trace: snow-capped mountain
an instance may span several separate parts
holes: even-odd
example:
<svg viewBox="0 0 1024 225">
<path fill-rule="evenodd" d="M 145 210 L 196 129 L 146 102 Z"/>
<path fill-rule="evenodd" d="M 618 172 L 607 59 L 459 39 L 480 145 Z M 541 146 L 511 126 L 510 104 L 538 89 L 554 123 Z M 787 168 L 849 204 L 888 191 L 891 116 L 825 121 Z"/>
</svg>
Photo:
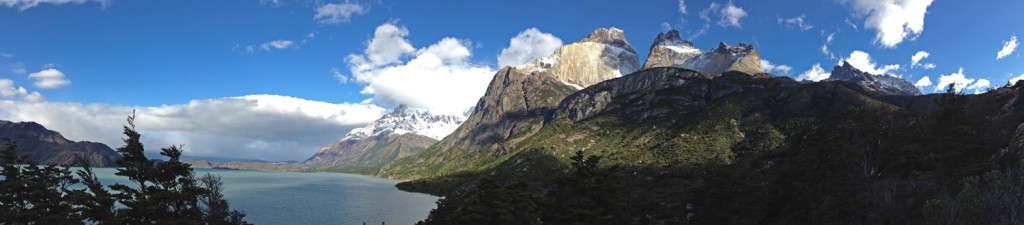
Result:
<svg viewBox="0 0 1024 225">
<path fill-rule="evenodd" d="M 514 67 L 519 71 L 526 74 L 533 72 L 544 72 L 568 85 L 581 89 L 605 80 L 623 76 L 637 71 L 641 68 L 638 55 L 626 39 L 623 30 L 612 28 L 600 28 L 594 31 L 586 38 L 574 43 L 563 46 L 550 55 L 536 59 L 526 64 Z"/>
<path fill-rule="evenodd" d="M 765 72 L 760 62 L 760 54 L 753 46 L 741 43 L 735 46 L 730 46 L 721 41 L 718 47 L 705 52 L 693 47 L 693 43 L 681 39 L 677 30 L 672 30 L 665 33 L 660 33 L 653 44 L 644 68 L 665 67 L 675 67 L 689 69 L 704 73 L 715 74 L 720 74 L 727 71 L 738 71 L 753 75 Z"/>
<path fill-rule="evenodd" d="M 394 134 L 404 134 L 409 133 L 421 135 L 438 140 L 442 139 L 456 129 L 465 119 L 465 115 L 437 115 L 421 109 L 414 109 L 401 104 L 391 112 L 384 115 L 379 119 L 364 127 L 354 129 L 340 140 L 359 139 Z"/>
<path fill-rule="evenodd" d="M 454 131 L 466 119 L 466 115 L 437 115 L 421 109 L 415 109 L 402 105 L 365 127 L 354 129 L 336 142 L 323 146 L 311 157 L 304 162 L 305 165 L 322 168 L 331 167 L 340 171 L 362 173 L 403 157 L 417 154 Z"/>
<path fill-rule="evenodd" d="M 872 74 L 861 70 L 854 67 L 845 60 L 842 65 L 835 66 L 830 75 L 825 81 L 847 81 L 855 83 L 870 92 L 882 95 L 919 95 L 922 93 L 911 82 L 896 76 L 888 74 Z"/>
</svg>

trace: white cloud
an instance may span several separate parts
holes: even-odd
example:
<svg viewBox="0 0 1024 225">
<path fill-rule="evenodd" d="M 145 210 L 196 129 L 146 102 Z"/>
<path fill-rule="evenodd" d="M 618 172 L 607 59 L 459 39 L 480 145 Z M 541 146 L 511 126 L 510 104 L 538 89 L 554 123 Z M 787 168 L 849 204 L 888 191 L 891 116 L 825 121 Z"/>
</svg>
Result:
<svg viewBox="0 0 1024 225">
<path fill-rule="evenodd" d="M 1009 83 L 1011 86 L 1016 84 L 1018 81 L 1023 80 L 1024 80 L 1024 74 L 1022 74 L 1018 76 L 1010 79 L 1009 82 Z M 1011 76 L 1013 75 L 1011 74 L 1010 74 Z"/>
<path fill-rule="evenodd" d="M 938 83 L 934 90 L 935 91 L 939 91 L 944 90 L 951 84 L 953 84 L 955 91 L 959 92 L 966 88 L 976 80 L 974 79 L 970 79 L 965 76 L 963 71 L 963 67 L 960 67 L 958 72 L 946 75 L 941 75 Z"/>
<path fill-rule="evenodd" d="M 1000 51 L 997 52 L 997 59 L 1001 59 L 1013 53 L 1018 46 L 1018 43 L 1016 35 L 1013 35 L 1009 41 L 1004 42 L 1004 44 Z"/>
<path fill-rule="evenodd" d="M 359 4 L 347 2 L 341 3 L 330 3 L 319 6 L 315 11 L 314 21 L 323 24 L 331 24 L 333 25 L 350 22 L 353 15 L 364 15 L 368 10 L 367 8 Z"/>
<path fill-rule="evenodd" d="M 780 17 L 777 19 L 779 24 L 785 24 L 785 25 L 790 27 L 794 27 L 802 31 L 804 31 L 809 30 L 813 28 L 813 25 L 812 25 L 805 23 L 805 19 L 806 15 L 800 15 L 800 16 L 789 18 L 785 18 L 785 19 Z"/>
<path fill-rule="evenodd" d="M 0 79 L 0 97 L 7 99 L 14 99 L 20 97 L 26 101 L 35 102 L 41 102 L 47 100 L 41 94 L 37 92 L 33 92 L 29 93 L 24 87 L 15 87 L 13 80 L 7 79 Z"/>
<path fill-rule="evenodd" d="M 350 79 L 349 77 L 344 74 L 337 68 L 332 68 L 331 70 L 332 76 L 336 79 L 337 79 L 340 84 L 347 84 Z"/>
<path fill-rule="evenodd" d="M 911 59 L 912 59 L 911 64 L 911 68 L 913 68 L 919 65 L 920 61 L 928 57 L 929 57 L 930 54 L 928 52 L 924 51 L 919 51 L 913 55 Z"/>
<path fill-rule="evenodd" d="M 857 50 L 851 52 L 850 57 L 840 60 L 839 64 L 842 64 L 843 61 L 849 62 L 851 66 L 852 66 L 862 71 L 877 75 L 883 74 L 887 74 L 900 68 L 899 64 L 883 65 L 878 65 L 873 61 L 868 53 Z"/>
<path fill-rule="evenodd" d="M 930 78 L 926 76 L 918 80 L 914 85 L 918 87 L 927 87 L 932 85 L 932 82 Z"/>
<path fill-rule="evenodd" d="M 829 34 L 826 38 L 826 40 L 822 46 L 821 49 L 822 54 L 823 54 L 830 59 L 836 59 L 836 57 L 834 53 L 829 49 L 828 45 L 834 40 L 835 32 Z"/>
<path fill-rule="evenodd" d="M 41 71 L 34 73 L 29 74 L 28 77 L 34 80 L 33 86 L 43 89 L 52 89 L 61 88 L 71 84 L 70 80 L 66 79 L 65 75 L 62 71 L 55 69 L 46 69 Z"/>
<path fill-rule="evenodd" d="M 776 73 L 786 75 L 790 74 L 793 68 L 791 66 L 785 65 L 778 65 L 774 64 L 767 60 L 763 59 L 760 60 L 760 61 L 766 73 L 767 72 L 772 73 Z"/>
<path fill-rule="evenodd" d="M 14 84 L 13 80 L 7 79 L 0 79 L 0 96 L 5 97 L 12 97 L 20 95 L 24 95 L 27 94 L 26 90 L 22 87 L 15 87 Z"/>
<path fill-rule="evenodd" d="M 825 71 L 820 64 L 817 63 L 812 66 L 812 68 L 799 75 L 796 79 L 799 81 L 809 80 L 812 81 L 820 81 L 826 79 L 830 77 L 830 73 Z"/>
<path fill-rule="evenodd" d="M 966 88 L 972 91 L 973 89 L 975 94 L 979 94 L 987 91 L 987 88 L 991 86 L 991 82 L 989 80 L 985 79 L 979 79 L 971 85 Z"/>
<path fill-rule="evenodd" d="M 460 113 L 473 106 L 483 94 L 495 71 L 490 67 L 471 64 L 469 60 L 471 55 L 469 42 L 447 37 L 432 45 L 415 50 L 405 37 L 409 32 L 404 28 L 400 28 L 389 22 L 378 27 L 364 54 L 360 55 L 354 54 L 346 57 L 355 81 L 366 85 L 359 93 L 372 95 L 372 101 L 388 105 L 406 104 L 412 107 L 428 109 L 438 113 Z M 411 56 L 410 60 L 401 60 L 406 55 Z"/>
<path fill-rule="evenodd" d="M 729 26 L 740 28 L 742 27 L 740 21 L 742 18 L 747 16 L 747 12 L 743 9 L 734 5 L 732 1 L 731 1 L 723 7 L 720 12 L 721 17 L 718 24 L 723 27 L 731 27 Z"/>
<path fill-rule="evenodd" d="M 186 104 L 166 105 L 151 107 L 134 107 L 118 105 L 70 103 L 66 102 L 43 102 L 37 103 L 6 100 L 0 101 L 0 118 L 15 121 L 35 121 L 50 129 L 58 131 L 71 140 L 82 140 L 97 141 L 115 148 L 123 145 L 121 129 L 127 115 L 131 113 L 133 108 L 137 110 L 136 128 L 144 135 L 142 139 L 151 153 L 155 153 L 159 148 L 177 144 L 185 144 L 186 156 L 205 156 L 275 160 L 302 160 L 313 154 L 320 146 L 332 142 L 353 128 L 362 126 L 380 117 L 386 110 L 373 105 L 344 103 L 337 104 L 273 95 L 251 95 L 239 97 L 193 100 Z"/>
<path fill-rule="evenodd" d="M 685 0 L 678 0 L 678 10 L 680 13 L 685 15 L 688 14 L 687 9 L 687 7 L 684 1 Z"/>
<path fill-rule="evenodd" d="M 25 101 L 37 103 L 40 102 L 45 102 L 46 100 L 47 99 L 38 92 L 33 92 L 23 96 L 23 98 Z"/>
<path fill-rule="evenodd" d="M 873 29 L 877 31 L 874 42 L 886 48 L 893 48 L 906 39 L 914 39 L 923 32 L 924 20 L 928 8 L 934 0 L 839 0 L 842 2 L 851 4 L 856 17 L 866 17 L 864 27 L 869 29 Z"/>
<path fill-rule="evenodd" d="M 535 59 L 549 55 L 563 45 L 562 40 L 556 37 L 551 34 L 542 32 L 536 28 L 530 28 L 521 32 L 511 39 L 507 48 L 502 49 L 501 53 L 498 57 L 498 66 L 518 66 L 529 62 Z"/>
<path fill-rule="evenodd" d="M 290 40 L 279 39 L 277 40 L 268 41 L 258 45 L 249 45 L 244 48 L 246 53 L 251 53 L 260 50 L 264 51 L 277 50 L 282 50 L 291 48 L 295 48 L 294 42 Z"/>
<path fill-rule="evenodd" d="M 416 50 L 409 41 L 404 38 L 410 33 L 405 27 L 400 27 L 390 23 L 385 23 L 376 28 L 372 39 L 367 42 L 367 46 L 362 56 L 358 58 L 354 58 L 350 55 L 348 58 L 350 65 L 354 63 L 367 68 L 356 68 L 360 70 L 369 69 L 373 67 L 381 66 L 401 62 L 402 57 L 415 52 Z M 351 62 L 351 60 L 360 60 L 360 62 Z"/>
<path fill-rule="evenodd" d="M 0 0 L 0 6 L 11 8 L 16 8 L 20 11 L 24 11 L 42 4 L 64 5 L 65 4 L 82 4 L 92 2 L 99 3 L 103 9 L 110 5 L 111 1 L 109 0 Z"/>
<path fill-rule="evenodd" d="M 12 54 L 5 52 L 0 52 L 0 57 L 4 58 L 9 59 L 13 58 L 13 54 Z"/>
<path fill-rule="evenodd" d="M 924 63 L 926 64 L 921 64 L 921 67 L 927 70 L 933 69 L 936 68 L 936 65 L 932 63 Z"/>
</svg>

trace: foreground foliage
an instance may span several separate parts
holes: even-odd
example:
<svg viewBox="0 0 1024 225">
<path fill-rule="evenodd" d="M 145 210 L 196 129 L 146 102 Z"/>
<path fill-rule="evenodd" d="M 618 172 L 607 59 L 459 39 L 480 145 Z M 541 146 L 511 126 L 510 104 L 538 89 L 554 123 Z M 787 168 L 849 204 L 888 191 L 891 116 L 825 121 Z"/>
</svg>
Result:
<svg viewBox="0 0 1024 225">
<path fill-rule="evenodd" d="M 615 112 L 577 123 L 552 123 L 519 147 L 527 148 L 500 164 L 472 175 L 441 177 L 442 183 L 419 181 L 398 185 L 407 190 L 440 190 L 446 196 L 423 224 L 1024 224 L 1024 137 L 1020 125 L 1024 120 L 1024 102 L 1009 97 L 967 96 L 949 89 L 946 94 L 927 96 L 932 106 L 915 109 L 897 107 L 876 99 L 841 93 L 845 87 L 829 83 L 807 85 L 802 91 L 813 94 L 789 93 L 794 99 L 780 101 L 771 91 L 739 93 L 700 109 L 673 115 L 678 121 L 663 118 L 631 123 Z M 557 163 L 567 151 L 577 152 L 560 166 L 538 163 L 537 159 L 552 158 Z M 1001 91 L 1006 96 L 1024 96 L 1024 86 Z M 578 149 L 583 148 L 590 156 L 585 160 Z"/>
<path fill-rule="evenodd" d="M 212 224 L 249 224 L 243 220 L 246 213 L 230 209 L 222 194 L 223 185 L 219 177 L 208 174 L 197 179 L 190 165 L 179 161 L 182 151 L 180 146 L 173 146 L 161 149 L 161 155 L 167 157 L 166 161 L 150 160 L 144 154 L 144 148 L 140 140 L 141 135 L 135 130 L 134 115 L 128 117 L 128 125 L 124 127 L 125 146 L 116 149 L 123 157 L 116 162 L 122 167 L 117 169 L 116 175 L 127 177 L 133 184 L 116 184 L 105 187 L 98 179 L 88 164 L 77 172 L 78 178 L 72 175 L 69 167 L 43 166 L 17 158 L 17 144 L 8 140 L 5 150 L 0 153 L 0 168 L 4 177 L 0 184 L 0 224 Z M 81 184 L 84 188 L 71 188 L 76 184 Z"/>
</svg>

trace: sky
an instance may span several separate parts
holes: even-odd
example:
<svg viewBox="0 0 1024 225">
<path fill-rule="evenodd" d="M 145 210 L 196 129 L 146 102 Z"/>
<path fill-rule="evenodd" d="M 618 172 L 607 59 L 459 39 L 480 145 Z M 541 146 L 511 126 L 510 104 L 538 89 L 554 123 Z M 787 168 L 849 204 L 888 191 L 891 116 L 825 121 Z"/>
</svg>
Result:
<svg viewBox="0 0 1024 225">
<path fill-rule="evenodd" d="M 89 0 L 0 0 L 0 120 L 35 121 L 72 139 L 101 142 L 115 148 L 123 145 L 120 132 L 126 117 L 135 111 L 144 142 L 153 153 L 159 148 L 184 143 L 187 156 L 239 159 L 305 160 L 321 146 L 335 141 L 354 128 L 364 126 L 400 103 L 441 113 L 460 113 L 474 105 L 497 69 L 507 65 L 518 65 L 551 53 L 559 46 L 581 40 L 596 28 L 619 27 L 643 60 L 657 34 L 674 28 L 701 49 L 717 48 L 719 42 L 754 44 L 770 73 L 811 81 L 824 80 L 835 65 L 845 60 L 861 70 L 901 77 L 917 85 L 925 93 L 941 92 L 949 83 L 967 94 L 979 93 L 1024 78 L 1024 59 L 1017 48 L 1024 26 L 1017 18 L 1024 1 L 880 0 L 781 0 L 775 1 L 737 0 L 545 1 L 535 0 L 508 1 L 278 0 L 224 1 Z"/>
</svg>

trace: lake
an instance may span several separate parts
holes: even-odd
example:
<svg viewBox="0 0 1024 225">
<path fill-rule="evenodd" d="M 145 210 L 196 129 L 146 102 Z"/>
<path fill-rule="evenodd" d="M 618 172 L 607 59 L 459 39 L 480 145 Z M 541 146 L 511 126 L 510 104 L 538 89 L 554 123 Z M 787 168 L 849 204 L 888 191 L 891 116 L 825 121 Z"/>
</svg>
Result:
<svg viewBox="0 0 1024 225">
<path fill-rule="evenodd" d="M 197 178 L 208 173 L 221 176 L 225 189 L 223 193 L 233 209 L 242 210 L 247 213 L 246 220 L 255 224 L 350 224 L 361 225 L 364 221 L 370 225 L 381 224 L 382 220 L 388 224 L 412 224 L 427 217 L 429 211 L 435 207 L 438 197 L 422 194 L 401 191 L 393 187 L 398 181 L 367 176 L 337 173 L 274 172 L 245 170 L 224 170 L 201 168 L 195 168 Z M 129 184 L 127 179 L 114 175 L 115 168 L 94 168 L 95 172 L 105 186 L 115 182 Z"/>
</svg>

